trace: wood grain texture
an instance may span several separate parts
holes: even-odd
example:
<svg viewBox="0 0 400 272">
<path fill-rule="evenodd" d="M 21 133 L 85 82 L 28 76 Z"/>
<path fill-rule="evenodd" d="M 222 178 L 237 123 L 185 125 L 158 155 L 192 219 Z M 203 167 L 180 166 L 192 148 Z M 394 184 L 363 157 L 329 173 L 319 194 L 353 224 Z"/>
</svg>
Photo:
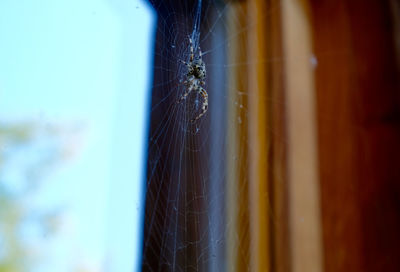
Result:
<svg viewBox="0 0 400 272">
<path fill-rule="evenodd" d="M 394 38 L 397 34 L 393 33 L 393 13 L 390 9 L 389 1 L 311 1 L 314 36 L 314 48 L 318 63 L 316 71 L 316 83 L 318 107 L 318 126 L 320 175 L 321 185 L 321 203 L 323 226 L 325 271 L 400 271 L 400 236 L 398 231 L 400 227 L 400 129 L 399 78 Z"/>
<path fill-rule="evenodd" d="M 288 149 L 287 158 L 289 193 L 289 217 L 291 264 L 291 271 L 302 271 L 315 272 L 322 271 L 322 245 L 320 223 L 320 205 L 317 148 L 314 73 L 312 61 L 312 33 L 308 15 L 308 11 L 301 1 L 293 0 L 282 0 L 282 9 L 283 50 L 285 57 L 285 84 L 286 93 Z"/>
</svg>

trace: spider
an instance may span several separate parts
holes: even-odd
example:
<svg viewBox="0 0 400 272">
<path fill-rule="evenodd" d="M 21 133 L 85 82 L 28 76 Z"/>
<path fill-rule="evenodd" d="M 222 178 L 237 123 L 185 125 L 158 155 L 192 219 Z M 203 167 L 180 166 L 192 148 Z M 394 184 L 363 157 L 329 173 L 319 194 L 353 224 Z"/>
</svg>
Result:
<svg viewBox="0 0 400 272">
<path fill-rule="evenodd" d="M 182 102 L 193 90 L 197 91 L 203 99 L 200 113 L 197 116 L 190 120 L 190 122 L 194 122 L 201 118 L 207 111 L 208 107 L 208 95 L 206 91 L 202 86 L 206 85 L 205 84 L 206 70 L 205 65 L 202 59 L 202 53 L 200 47 L 198 49 L 198 57 L 195 57 L 194 53 L 194 49 L 192 40 L 189 36 L 190 50 L 190 57 L 189 62 L 184 62 L 186 61 L 180 60 L 180 61 L 187 66 L 187 70 L 186 79 L 182 84 L 186 86 L 187 90 L 180 98 L 177 102 L 178 103 Z"/>
</svg>

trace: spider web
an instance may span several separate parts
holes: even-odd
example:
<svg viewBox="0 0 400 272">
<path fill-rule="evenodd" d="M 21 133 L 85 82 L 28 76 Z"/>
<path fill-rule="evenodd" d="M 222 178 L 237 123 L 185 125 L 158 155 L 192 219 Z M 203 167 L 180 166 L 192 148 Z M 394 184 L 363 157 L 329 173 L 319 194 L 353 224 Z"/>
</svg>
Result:
<svg viewBox="0 0 400 272">
<path fill-rule="evenodd" d="M 244 10 L 236 14 L 228 16 L 231 6 L 238 5 L 239 0 L 230 2 L 214 0 L 180 1 L 153 1 L 151 3 L 158 14 L 152 95 L 151 122 L 149 141 L 149 158 L 147 168 L 147 183 L 142 270 L 147 271 L 230 271 L 227 262 L 227 238 L 232 224 L 227 215 L 227 188 L 230 184 L 230 174 L 227 169 L 227 162 L 233 160 L 241 160 L 243 169 L 247 168 L 247 150 L 239 150 L 233 156 L 229 149 L 229 135 L 227 131 L 246 122 L 248 109 L 246 92 L 242 89 L 230 87 L 228 75 L 230 68 L 246 67 L 250 62 L 232 63 L 228 58 L 227 52 L 234 43 L 236 38 L 248 29 L 249 25 L 241 26 L 238 19 L 245 14 Z M 188 88 L 181 83 L 187 79 L 187 66 L 181 61 L 188 62 L 190 58 L 190 47 L 189 38 L 193 39 L 193 47 L 196 58 L 201 47 L 207 74 L 204 88 L 208 94 L 208 112 L 195 122 L 189 122 L 201 112 L 203 99 L 197 91 L 193 90 L 181 103 L 177 103 Z M 247 239 L 237 232 L 235 238 L 239 242 Z M 234 112 L 233 118 L 228 118 L 228 111 Z M 246 40 L 238 45 L 247 48 Z M 265 16 L 274 11 L 275 7 L 269 9 Z M 246 190 L 245 186 L 239 186 L 239 190 Z M 227 32 L 234 25 L 235 31 Z M 246 214 L 247 210 L 237 212 Z M 249 254 L 243 250 L 242 255 Z M 244 136 L 243 141 L 249 141 Z"/>
</svg>

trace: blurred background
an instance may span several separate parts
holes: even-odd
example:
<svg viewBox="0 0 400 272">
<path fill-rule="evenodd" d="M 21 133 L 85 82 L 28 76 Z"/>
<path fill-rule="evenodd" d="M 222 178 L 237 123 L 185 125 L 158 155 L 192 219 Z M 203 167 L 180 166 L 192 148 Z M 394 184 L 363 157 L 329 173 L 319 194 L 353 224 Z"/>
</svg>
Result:
<svg viewBox="0 0 400 272">
<path fill-rule="evenodd" d="M 150 67 L 153 45 L 154 13 L 144 1 L 24 1 L 7 1 L 0 2 L 0 268 L 0 272 L 39 271 L 134 271 L 139 268 L 141 247 L 142 217 L 147 121 L 149 109 Z"/>
</svg>

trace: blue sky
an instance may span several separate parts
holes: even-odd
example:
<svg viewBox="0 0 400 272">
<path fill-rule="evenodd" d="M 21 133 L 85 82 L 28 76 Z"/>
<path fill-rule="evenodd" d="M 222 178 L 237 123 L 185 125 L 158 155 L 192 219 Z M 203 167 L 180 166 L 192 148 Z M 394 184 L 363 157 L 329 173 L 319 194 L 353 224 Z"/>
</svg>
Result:
<svg viewBox="0 0 400 272">
<path fill-rule="evenodd" d="M 143 200 L 144 176 L 147 124 L 149 109 L 152 55 L 155 18 L 147 4 L 138 0 L 65 0 L 61 1 L 47 0 L 36 1 L 28 0 L 1 0 L 0 8 L 0 121 L 22 121 L 31 120 L 45 124 L 79 124 L 80 144 L 75 156 L 50 175 L 38 198 L 41 205 L 66 207 L 64 224 L 59 235 L 49 242 L 46 261 L 40 264 L 39 271 L 71 271 L 73 262 L 80 262 L 91 271 L 131 271 L 138 266 L 140 259 L 141 223 L 144 206 Z"/>
</svg>

